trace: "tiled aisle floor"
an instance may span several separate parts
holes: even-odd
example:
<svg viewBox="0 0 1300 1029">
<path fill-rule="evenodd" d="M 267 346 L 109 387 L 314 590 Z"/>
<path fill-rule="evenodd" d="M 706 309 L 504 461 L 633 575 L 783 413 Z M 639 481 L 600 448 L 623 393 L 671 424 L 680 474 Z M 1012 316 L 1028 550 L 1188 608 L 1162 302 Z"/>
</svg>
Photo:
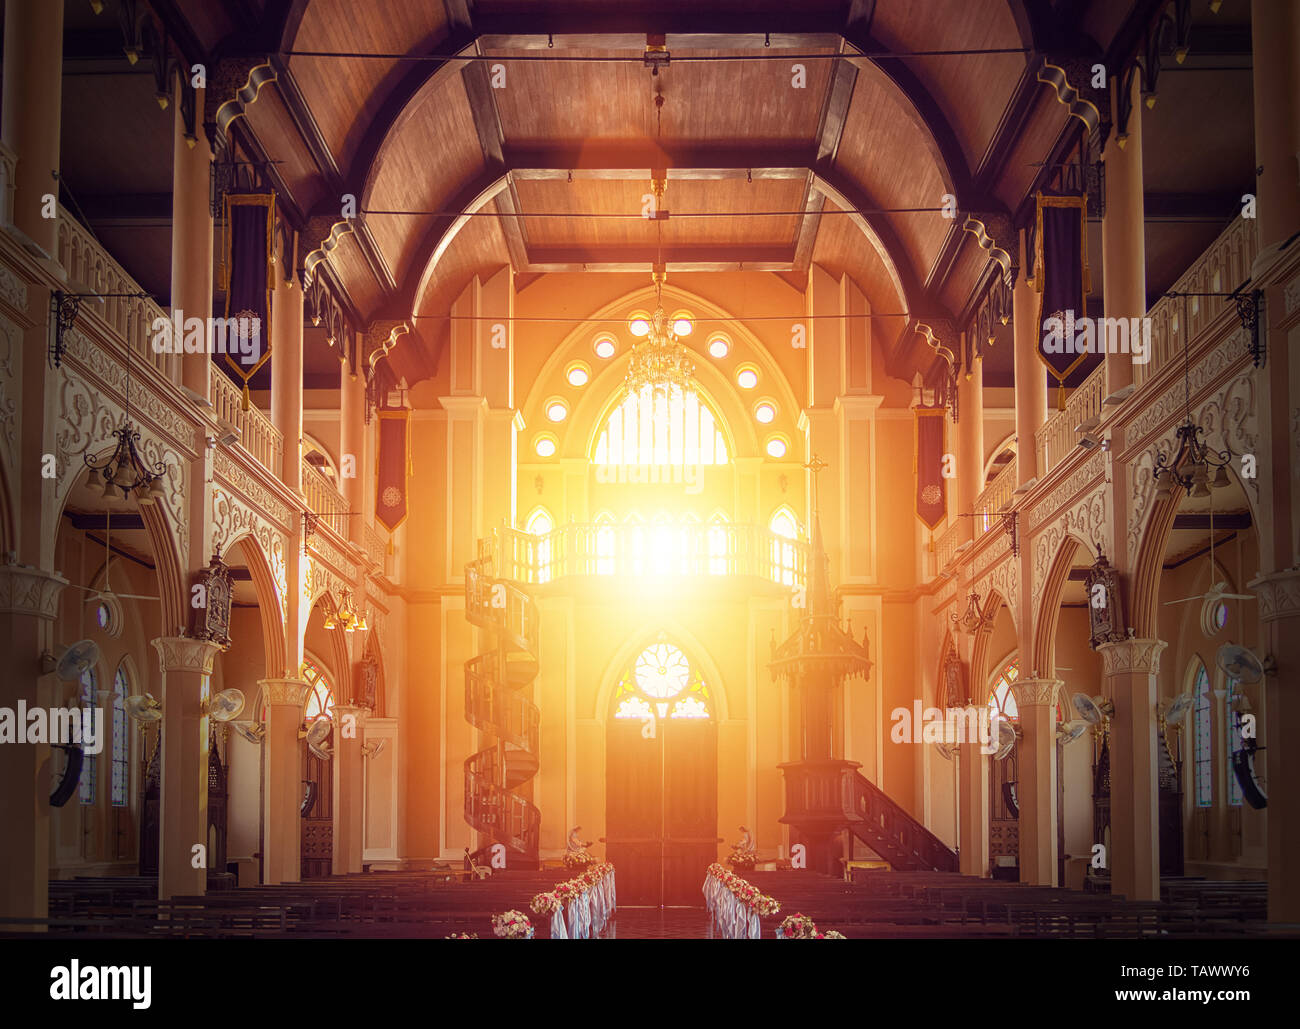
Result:
<svg viewBox="0 0 1300 1029">
<path fill-rule="evenodd" d="M 704 907 L 669 908 L 645 907 L 619 907 L 602 938 L 607 939 L 702 939 L 713 938 L 708 913 Z"/>
</svg>

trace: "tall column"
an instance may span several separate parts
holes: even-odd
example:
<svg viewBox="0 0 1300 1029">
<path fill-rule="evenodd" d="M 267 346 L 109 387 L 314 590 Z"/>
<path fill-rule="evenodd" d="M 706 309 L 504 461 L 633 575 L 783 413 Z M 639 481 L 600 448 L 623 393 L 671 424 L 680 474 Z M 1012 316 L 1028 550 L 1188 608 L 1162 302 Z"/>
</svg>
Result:
<svg viewBox="0 0 1300 1029">
<path fill-rule="evenodd" d="M 210 204 L 210 176 L 211 154 L 206 134 L 199 129 L 196 140 L 186 139 L 186 124 L 182 112 L 180 82 L 174 97 L 171 286 L 171 307 L 182 311 L 185 318 L 199 317 L 207 327 L 213 312 L 213 223 Z M 208 404 L 212 357 L 207 354 L 173 354 L 172 376 L 202 405 Z M 204 91 L 199 89 L 196 98 L 196 111 L 203 112 Z M 210 331 L 206 337 L 211 344 Z"/>
<path fill-rule="evenodd" d="M 303 707 L 309 688 L 307 682 L 292 678 L 269 678 L 260 681 L 266 702 L 266 712 L 264 769 L 263 884 L 301 881 L 301 840 L 300 809 L 302 797 L 301 743 L 298 735 L 302 723 Z"/>
<path fill-rule="evenodd" d="M 990 873 L 989 827 L 990 823 L 990 757 L 984 753 L 981 745 L 977 740 L 960 744 L 957 758 L 959 765 L 959 833 L 960 872 L 965 875 L 988 877 Z M 977 705 L 967 709 L 966 719 L 979 717 L 982 711 Z"/>
<path fill-rule="evenodd" d="M 367 710 L 359 706 L 336 704 L 334 708 L 333 771 L 333 819 L 332 870 L 335 875 L 358 873 L 362 871 L 363 836 L 364 768 L 362 727 Z"/>
<path fill-rule="evenodd" d="M 1021 882 L 1037 885 L 1057 885 L 1058 861 L 1057 821 L 1058 817 L 1057 788 L 1056 708 L 1063 682 L 1056 679 L 1031 678 L 1020 678 L 1012 687 L 1019 713 L 1019 721 L 1022 737 L 1018 743 L 1019 866 Z"/>
<path fill-rule="evenodd" d="M 13 225 L 50 257 L 57 255 L 57 218 L 43 218 L 44 195 L 58 195 L 58 183 L 54 176 L 59 167 L 63 57 L 62 41 L 64 0 L 13 0 L 5 5 L 2 110 L 0 114 L 4 142 L 17 156 L 13 205 Z"/>
<path fill-rule="evenodd" d="M 1105 176 L 1105 212 L 1102 218 L 1102 246 L 1104 313 L 1106 318 L 1144 318 L 1147 310 L 1146 296 L 1142 140 L 1142 109 L 1139 75 L 1133 75 L 1130 90 L 1131 111 L 1127 125 L 1127 138 L 1121 147 L 1117 133 L 1112 134 L 1103 153 Z M 1132 353 L 1112 353 L 1108 349 L 1104 357 L 1107 394 L 1113 393 L 1134 382 Z M 1112 78 L 1111 96 L 1113 117 L 1123 85 L 1123 77 Z"/>
<path fill-rule="evenodd" d="M 1038 467 L 1035 431 L 1045 423 L 1047 415 L 1047 395 L 1046 372 L 1038 353 L 1041 327 L 1038 323 L 1039 298 L 1032 285 L 1027 279 L 1026 234 L 1021 229 L 1019 241 L 1020 274 L 1013 289 L 1014 368 L 1018 474 L 1017 485 L 1022 485 L 1047 471 Z"/>
<path fill-rule="evenodd" d="M 1099 645 L 1107 692 L 1115 707 L 1110 726 L 1111 783 L 1111 852 L 1106 859 L 1111 871 L 1112 895 L 1134 900 L 1158 900 L 1160 896 L 1159 866 L 1157 701 L 1160 655 L 1168 644 L 1161 640 L 1137 638 Z"/>
<path fill-rule="evenodd" d="M 1251 11 L 1255 148 L 1256 152 L 1259 244 L 1262 251 L 1285 240 L 1300 227 L 1300 99 L 1300 61 L 1296 52 L 1300 41 L 1300 13 L 1294 3 L 1278 3 L 1273 0 L 1252 0 Z"/>
<path fill-rule="evenodd" d="M 0 746 L 0 866 L 0 913 L 13 917 L 43 918 L 47 916 L 50 826 L 49 803 L 52 770 L 51 751 L 47 744 L 8 742 Z M 0 677 L 0 706 L 17 712 L 20 701 L 28 707 L 48 707 L 54 691 L 42 683 L 51 679 L 41 669 L 41 652 L 52 648 L 53 632 L 61 592 L 67 581 L 61 575 L 13 563 L 0 565 L 0 651 L 5 654 L 5 674 Z"/>
<path fill-rule="evenodd" d="M 957 416 L 957 475 L 959 515 L 978 514 L 975 510 L 976 499 L 983 490 L 983 459 L 984 455 L 982 362 L 977 358 L 972 361 L 972 366 L 958 381 Z M 959 518 L 963 525 L 961 536 L 966 539 L 975 539 L 975 518 Z"/>
<path fill-rule="evenodd" d="M 163 715 L 159 881 L 159 899 L 204 894 L 206 887 L 206 870 L 195 866 L 194 846 L 208 844 L 208 776 L 210 723 L 207 709 L 213 660 L 220 647 L 208 641 L 178 637 L 162 637 L 151 641 L 158 652 L 163 679 L 162 696 Z"/>
<path fill-rule="evenodd" d="M 274 425 L 282 433 L 284 446 L 282 480 L 292 490 L 302 490 L 301 443 L 303 432 L 303 293 L 296 280 L 285 284 L 282 275 L 277 271 L 272 298 L 272 336 L 273 340 L 271 417 Z M 281 254 L 280 261 L 292 260 L 292 256 Z"/>
</svg>

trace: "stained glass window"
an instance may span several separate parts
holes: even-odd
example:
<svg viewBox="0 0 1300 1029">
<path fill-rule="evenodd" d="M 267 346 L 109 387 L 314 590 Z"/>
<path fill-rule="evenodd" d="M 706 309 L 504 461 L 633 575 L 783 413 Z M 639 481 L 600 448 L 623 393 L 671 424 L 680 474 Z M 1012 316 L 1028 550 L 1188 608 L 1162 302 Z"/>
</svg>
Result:
<svg viewBox="0 0 1300 1029">
<path fill-rule="evenodd" d="M 97 774 L 97 759 L 95 755 L 83 752 L 82 770 L 79 784 L 80 804 L 91 805 L 96 802 Z M 93 710 L 96 705 L 96 678 L 93 669 L 87 669 L 80 677 L 81 686 L 80 701 L 82 708 Z"/>
<path fill-rule="evenodd" d="M 799 534 L 798 523 L 789 508 L 782 507 L 770 518 L 769 529 L 774 535 L 782 538 L 772 540 L 773 579 L 785 585 L 793 586 L 796 581 L 797 558 L 795 546 L 782 540 L 798 540 Z"/>
<path fill-rule="evenodd" d="M 653 718 L 698 719 L 706 720 L 712 717 L 711 691 L 709 686 L 693 668 L 680 648 L 662 639 L 643 650 L 620 680 L 615 695 L 615 718 L 642 720 Z"/>
<path fill-rule="evenodd" d="M 129 801 L 130 742 L 129 731 L 129 721 L 124 703 L 131 692 L 124 665 L 118 667 L 114 681 L 112 722 L 111 783 L 111 802 L 114 807 L 126 807 Z"/>
<path fill-rule="evenodd" d="M 630 393 L 611 413 L 597 440 L 594 462 L 599 465 L 658 465 L 662 466 L 721 465 L 729 462 L 727 446 L 713 413 L 700 399 L 697 393 L 672 386 L 666 391 L 647 388 L 637 393 Z"/>
<path fill-rule="evenodd" d="M 1242 748 L 1241 725 L 1241 715 L 1233 706 L 1234 699 L 1237 695 L 1238 685 L 1236 680 L 1229 679 L 1227 684 L 1225 713 L 1226 739 L 1225 756 L 1226 754 L 1227 795 L 1228 805 L 1240 806 L 1242 802 L 1241 786 L 1233 769 L 1233 763 L 1236 753 Z"/>
<path fill-rule="evenodd" d="M 990 692 L 988 703 L 991 718 L 1000 716 L 1012 721 L 1018 721 L 1018 707 L 1011 685 L 1017 681 L 1019 673 L 1017 660 L 1010 660 L 1000 671 L 995 679 Z"/>
<path fill-rule="evenodd" d="M 1198 663 L 1193 689 L 1195 695 L 1194 720 L 1194 747 L 1195 802 L 1198 807 L 1211 807 L 1213 799 L 1212 783 L 1213 779 L 1211 710 L 1209 678 L 1204 665 Z"/>
<path fill-rule="evenodd" d="M 324 676 L 324 671 L 314 662 L 309 659 L 302 665 L 302 677 L 310 687 L 304 707 L 304 721 L 309 724 L 321 718 L 331 719 L 335 700 L 331 687 Z"/>
</svg>

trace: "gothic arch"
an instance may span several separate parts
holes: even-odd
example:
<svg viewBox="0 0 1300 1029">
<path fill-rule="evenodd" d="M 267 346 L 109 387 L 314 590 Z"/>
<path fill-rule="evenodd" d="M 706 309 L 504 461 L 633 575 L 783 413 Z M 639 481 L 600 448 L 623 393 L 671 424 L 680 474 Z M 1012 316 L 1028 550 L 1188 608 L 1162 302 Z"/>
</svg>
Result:
<svg viewBox="0 0 1300 1029">
<path fill-rule="evenodd" d="M 263 637 L 266 677 L 292 674 L 286 666 L 285 628 L 279 591 L 269 559 L 254 535 L 250 531 L 236 537 L 227 543 L 227 557 L 238 550 L 247 565 L 257 598 Z"/>
<path fill-rule="evenodd" d="M 615 652 L 602 671 L 593 707 L 587 715 L 602 725 L 610 710 L 615 690 L 622 673 L 646 647 L 657 641 L 661 632 L 667 641 L 681 648 L 693 667 L 698 669 L 712 688 L 715 707 L 715 720 L 721 725 L 730 719 L 726 687 L 716 665 L 705 645 L 680 623 L 665 619 L 658 629 L 644 631 L 633 636 Z"/>
<path fill-rule="evenodd" d="M 1075 557 L 1081 548 L 1086 554 L 1089 548 L 1087 542 L 1075 534 L 1067 532 L 1061 541 L 1055 557 L 1049 567 L 1043 583 L 1037 609 L 1033 614 L 1033 636 L 1031 668 L 1036 669 L 1041 676 L 1054 677 L 1056 632 L 1059 618 L 1061 596 Z"/>
<path fill-rule="evenodd" d="M 995 589 L 988 594 L 983 606 L 984 616 L 975 633 L 969 672 L 972 694 L 978 684 L 986 683 L 990 674 L 986 668 L 989 643 L 995 627 L 998 615 L 1006 601 L 1000 592 Z M 1010 618 L 1010 606 L 1006 609 Z"/>
</svg>

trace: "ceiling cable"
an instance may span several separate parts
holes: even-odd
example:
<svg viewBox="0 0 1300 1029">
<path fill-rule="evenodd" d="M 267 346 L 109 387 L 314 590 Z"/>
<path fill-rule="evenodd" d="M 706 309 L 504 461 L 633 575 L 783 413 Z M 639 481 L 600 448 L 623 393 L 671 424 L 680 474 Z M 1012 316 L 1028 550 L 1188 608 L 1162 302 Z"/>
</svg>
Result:
<svg viewBox="0 0 1300 1029">
<path fill-rule="evenodd" d="M 309 50 L 280 51 L 277 56 L 283 58 L 301 58 L 411 62 L 486 62 L 625 63 L 644 64 L 644 53 L 624 56 L 567 56 L 559 54 L 424 54 L 357 52 Z M 780 51 L 708 56 L 672 56 L 673 63 L 711 63 L 767 61 L 828 61 L 863 59 L 876 60 L 968 56 L 1022 54 L 1031 52 L 1025 47 L 953 49 L 899 52 L 875 51 L 852 53 L 804 53 Z"/>
</svg>

